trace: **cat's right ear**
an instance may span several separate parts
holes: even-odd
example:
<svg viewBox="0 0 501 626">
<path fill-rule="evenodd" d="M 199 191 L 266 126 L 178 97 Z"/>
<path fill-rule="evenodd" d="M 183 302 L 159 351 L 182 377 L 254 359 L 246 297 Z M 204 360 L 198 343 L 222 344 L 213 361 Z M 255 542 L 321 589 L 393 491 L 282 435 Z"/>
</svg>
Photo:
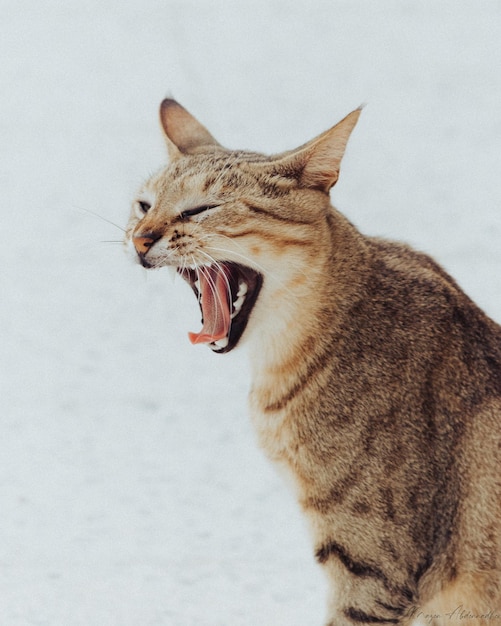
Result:
<svg viewBox="0 0 501 626">
<path fill-rule="evenodd" d="M 296 150 L 290 151 L 276 159 L 274 165 L 278 174 L 296 178 L 301 186 L 320 190 L 327 193 L 338 180 L 341 161 L 343 157 L 349 137 L 357 122 L 362 109 L 360 107 L 352 112 L 332 128 Z"/>
<path fill-rule="evenodd" d="M 184 154 L 194 153 L 208 146 L 220 146 L 205 127 L 183 107 L 173 99 L 164 99 L 160 106 L 160 120 L 170 159 L 173 160 Z"/>
</svg>

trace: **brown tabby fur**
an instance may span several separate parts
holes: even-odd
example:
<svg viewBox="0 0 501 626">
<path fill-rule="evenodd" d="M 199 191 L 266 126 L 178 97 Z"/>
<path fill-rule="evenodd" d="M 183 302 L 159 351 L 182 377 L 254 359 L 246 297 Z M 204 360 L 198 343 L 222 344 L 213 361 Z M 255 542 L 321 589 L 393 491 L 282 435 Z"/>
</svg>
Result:
<svg viewBox="0 0 501 626">
<path fill-rule="evenodd" d="M 161 119 L 171 163 L 145 183 L 138 196 L 152 205 L 143 217 L 135 201 L 127 233 L 127 242 L 154 233 L 155 244 L 146 253 L 152 267 L 205 264 L 211 259 L 245 264 L 263 274 L 264 283 L 242 340 L 249 345 L 254 377 L 250 397 L 252 419 L 265 453 L 290 477 L 301 506 L 310 523 L 316 557 L 331 583 L 327 623 L 338 626 L 366 623 L 406 624 L 418 619 L 439 624 L 456 620 L 483 625 L 501 617 L 501 327 L 488 318 L 433 259 L 404 245 L 364 236 L 330 205 L 329 190 L 336 181 L 345 146 L 361 111 L 355 111 L 333 128 L 298 149 L 273 157 L 222 148 L 202 125 L 175 101 L 165 100 L 161 108 Z M 179 213 L 202 204 L 218 206 L 202 215 L 182 220 Z"/>
</svg>

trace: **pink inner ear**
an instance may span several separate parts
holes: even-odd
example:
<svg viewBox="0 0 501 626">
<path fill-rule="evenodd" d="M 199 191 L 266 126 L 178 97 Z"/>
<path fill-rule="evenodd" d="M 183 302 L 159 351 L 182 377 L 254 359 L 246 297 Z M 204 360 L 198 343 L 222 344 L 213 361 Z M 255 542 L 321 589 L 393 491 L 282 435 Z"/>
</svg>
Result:
<svg viewBox="0 0 501 626">
<path fill-rule="evenodd" d="M 327 192 L 337 182 L 341 163 L 349 137 L 359 117 L 361 109 L 357 109 L 348 115 L 336 125 L 297 150 L 288 154 L 278 162 L 285 171 L 301 170 L 300 181 L 303 186 Z"/>
<path fill-rule="evenodd" d="M 223 269 L 215 265 L 210 267 L 204 266 L 199 268 L 198 272 L 200 285 L 201 303 L 203 319 L 203 327 L 199 333 L 189 333 L 189 338 L 192 344 L 207 343 L 212 343 L 225 337 L 229 334 L 231 320 L 230 303 L 231 296 L 229 291 L 228 278 Z"/>
<path fill-rule="evenodd" d="M 166 137 L 180 152 L 185 153 L 202 146 L 211 145 L 219 145 L 205 127 L 183 107 L 178 103 L 171 99 L 166 99 L 161 103 L 160 110 L 160 116 L 162 127 Z"/>
<path fill-rule="evenodd" d="M 321 146 L 308 158 L 302 172 L 301 181 L 303 185 L 313 189 L 317 189 L 328 192 L 333 185 L 337 182 L 339 175 L 340 160 L 331 155 L 325 147 Z"/>
</svg>

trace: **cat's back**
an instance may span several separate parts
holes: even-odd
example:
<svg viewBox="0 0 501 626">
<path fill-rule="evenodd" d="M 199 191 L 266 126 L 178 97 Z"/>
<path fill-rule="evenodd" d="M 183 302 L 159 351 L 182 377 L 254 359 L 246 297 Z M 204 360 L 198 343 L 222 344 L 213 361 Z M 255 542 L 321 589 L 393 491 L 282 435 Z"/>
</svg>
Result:
<svg viewBox="0 0 501 626">
<path fill-rule="evenodd" d="M 338 498 L 353 508 L 362 497 L 377 503 L 382 486 L 392 491 L 402 528 L 415 525 L 415 503 L 419 501 L 424 515 L 434 522 L 438 544 L 443 539 L 437 527 L 450 528 L 456 511 L 459 516 L 457 542 L 467 532 L 462 529 L 470 526 L 482 544 L 485 530 L 474 513 L 481 507 L 492 524 L 501 515 L 501 486 L 498 479 L 501 460 L 501 327 L 476 306 L 453 279 L 430 257 L 401 244 L 366 237 L 366 261 L 357 294 L 347 305 L 339 325 L 330 339 L 331 369 L 327 384 L 317 388 L 313 411 L 308 414 L 315 422 L 316 449 L 309 459 L 319 457 L 318 450 L 325 450 L 320 464 L 332 466 L 331 476 L 364 476 L 362 490 L 347 478 L 339 481 Z M 310 488 L 306 507 L 323 510 L 332 505 L 332 491 L 323 486 L 315 494 Z M 353 527 L 355 522 L 351 511 L 338 528 Z M 477 486 L 489 485 L 490 505 L 483 503 L 487 493 Z M 344 450 L 342 462 L 332 451 Z M 458 493 L 463 493 L 465 503 L 458 505 Z M 381 515 L 381 528 L 390 521 Z"/>
<path fill-rule="evenodd" d="M 355 413 L 365 423 L 376 420 L 378 415 L 392 415 L 405 430 L 425 442 L 442 443 L 448 453 L 475 430 L 480 438 L 497 433 L 501 437 L 501 327 L 491 319 L 466 295 L 455 281 L 430 257 L 402 244 L 367 238 L 368 259 L 364 281 L 357 298 L 346 310 L 337 340 L 330 384 L 336 389 L 351 390 L 343 402 L 345 406 L 356 407 Z M 337 403 L 333 394 L 328 394 L 331 402 Z M 496 455 L 499 460 L 501 452 L 498 448 Z M 370 396 L 370 404 L 363 400 Z"/>
<path fill-rule="evenodd" d="M 443 358 L 448 351 L 444 349 L 449 346 L 452 352 L 464 362 L 482 368 L 482 362 L 498 374 L 497 391 L 501 396 L 501 326 L 485 314 L 464 292 L 457 282 L 431 257 L 404 244 L 367 237 L 370 260 L 364 289 L 361 294 L 367 306 L 372 309 L 371 317 L 382 325 L 392 329 L 398 335 L 399 329 L 411 343 L 428 342 L 428 348 L 422 356 L 429 352 L 436 352 L 440 345 Z"/>
<path fill-rule="evenodd" d="M 380 373 L 382 366 L 413 378 L 435 377 L 435 384 L 440 384 L 441 375 L 446 375 L 449 394 L 454 390 L 463 400 L 477 403 L 489 397 L 501 398 L 501 326 L 487 316 L 463 291 L 454 279 L 430 257 L 403 244 L 367 237 L 368 262 L 363 285 L 356 300 L 345 314 L 344 331 L 348 333 L 354 350 L 363 352 L 368 361 L 373 360 Z"/>
</svg>

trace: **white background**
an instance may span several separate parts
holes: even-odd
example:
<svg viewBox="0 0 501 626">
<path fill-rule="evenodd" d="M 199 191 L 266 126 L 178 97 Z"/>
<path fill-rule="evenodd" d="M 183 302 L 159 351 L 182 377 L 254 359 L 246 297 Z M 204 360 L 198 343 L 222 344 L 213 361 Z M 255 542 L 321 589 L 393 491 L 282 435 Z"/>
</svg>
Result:
<svg viewBox="0 0 501 626">
<path fill-rule="evenodd" d="M 199 330 L 199 308 L 186 284 L 172 284 L 164 271 L 147 274 L 123 255 L 120 230 L 89 211 L 124 227 L 135 188 L 166 158 L 157 120 L 157 107 L 164 95 L 174 96 L 201 120 L 224 145 L 273 153 L 304 143 L 365 101 L 367 105 L 350 142 L 339 182 L 332 194 L 334 203 L 364 232 L 402 239 L 434 255 L 493 317 L 501 321 L 501 3 L 497 0 L 261 0 L 257 1 L 191 0 L 0 0 L 0 331 L 0 626 L 316 626 L 324 617 L 324 583 L 297 506 L 258 448 L 246 414 L 248 374 L 244 350 L 223 357 L 189 344 L 186 332 Z"/>
</svg>

